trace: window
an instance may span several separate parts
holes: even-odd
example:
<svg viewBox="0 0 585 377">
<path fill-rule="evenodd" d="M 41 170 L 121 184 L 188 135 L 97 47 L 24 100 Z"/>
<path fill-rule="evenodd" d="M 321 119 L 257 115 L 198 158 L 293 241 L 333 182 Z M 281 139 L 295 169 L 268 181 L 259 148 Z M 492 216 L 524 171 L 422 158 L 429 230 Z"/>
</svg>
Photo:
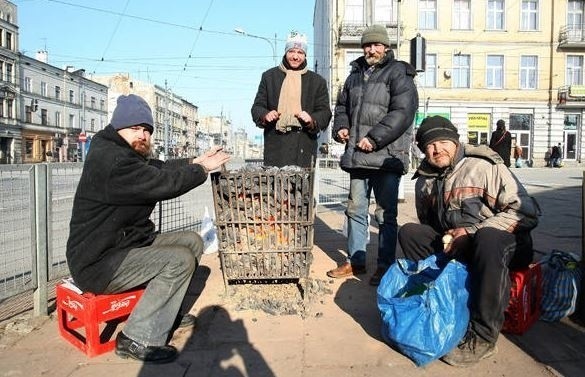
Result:
<svg viewBox="0 0 585 377">
<path fill-rule="evenodd" d="M 45 82 L 41 82 L 41 95 L 46 97 L 47 95 L 47 83 Z"/>
<path fill-rule="evenodd" d="M 487 24 L 486 26 L 488 30 L 504 30 L 504 0 L 488 0 L 487 19 Z"/>
<path fill-rule="evenodd" d="M 25 139 L 25 157 L 28 159 L 32 159 L 33 157 L 33 139 L 27 139 L 29 138 Z"/>
<path fill-rule="evenodd" d="M 566 83 L 569 85 L 579 85 L 583 84 L 583 56 L 569 55 L 567 57 L 567 62 Z"/>
<path fill-rule="evenodd" d="M 5 116 L 8 118 L 14 118 L 14 100 L 12 99 L 8 99 L 6 102 L 7 106 L 6 108 L 6 112 Z"/>
<path fill-rule="evenodd" d="M 5 41 L 4 47 L 8 49 L 12 50 L 12 33 L 8 32 L 6 32 L 5 37 L 4 43 Z"/>
<path fill-rule="evenodd" d="M 59 86 L 55 86 L 55 98 L 58 100 L 62 99 L 61 98 L 61 88 Z"/>
<path fill-rule="evenodd" d="M 538 23 L 539 19 L 539 0 L 522 0 L 521 8 L 521 23 L 520 28 L 524 31 L 536 31 L 539 27 Z"/>
<path fill-rule="evenodd" d="M 24 82 L 24 90 L 28 92 L 32 92 L 32 81 L 30 77 L 25 77 Z"/>
<path fill-rule="evenodd" d="M 436 5 L 436 0 L 420 0 L 419 5 L 419 13 L 418 17 L 419 29 L 435 30 L 437 27 L 437 20 L 436 16 L 437 12 Z"/>
<path fill-rule="evenodd" d="M 5 64 L 6 74 L 6 81 L 11 83 L 14 82 L 13 77 L 13 65 L 9 63 L 7 63 Z"/>
<path fill-rule="evenodd" d="M 363 56 L 363 52 L 360 50 L 346 50 L 345 55 L 345 61 L 347 69 L 346 70 L 346 79 L 352 69 L 350 63 L 360 57 Z"/>
<path fill-rule="evenodd" d="M 344 19 L 346 22 L 358 24 L 363 25 L 364 23 L 364 0 L 345 0 L 345 14 Z"/>
<path fill-rule="evenodd" d="M 0 100 L 0 118 L 3 118 L 4 116 L 4 101 L 2 100 Z"/>
<path fill-rule="evenodd" d="M 41 123 L 42 125 L 46 125 L 48 124 L 47 109 L 41 109 Z"/>
<path fill-rule="evenodd" d="M 426 63 L 425 72 L 420 72 L 420 83 L 423 87 L 427 87 L 432 88 L 436 87 L 436 80 L 437 66 L 436 68 L 437 54 L 426 54 Z"/>
<path fill-rule="evenodd" d="M 522 131 L 529 131 L 533 122 L 533 114 L 510 114 L 510 119 L 509 130 Z"/>
<path fill-rule="evenodd" d="M 470 4 L 470 0 L 454 0 L 453 7 L 453 11 L 452 28 L 458 30 L 471 30 L 471 19 Z"/>
<path fill-rule="evenodd" d="M 90 121 L 90 130 L 92 131 L 96 131 L 95 128 L 95 118 L 91 118 Z"/>
<path fill-rule="evenodd" d="M 569 0 L 567 7 L 568 8 L 567 21 L 567 26 L 570 39 L 577 40 L 582 40 L 582 30 L 583 16 L 585 4 L 582 0 Z"/>
<path fill-rule="evenodd" d="M 32 123 L 32 111 L 31 106 L 27 105 L 25 107 L 25 122 L 28 123 Z"/>
<path fill-rule="evenodd" d="M 503 71 L 504 57 L 500 55 L 488 55 L 486 65 L 486 87 L 493 89 L 499 89 L 503 88 Z"/>
<path fill-rule="evenodd" d="M 391 23 L 394 18 L 392 10 L 392 0 L 375 0 L 374 11 L 374 23 L 378 24 L 382 24 L 386 25 Z"/>
<path fill-rule="evenodd" d="M 538 56 L 529 55 L 527 56 L 521 56 L 520 69 L 520 89 L 537 89 Z"/>
<path fill-rule="evenodd" d="M 70 114 L 69 117 L 69 122 L 68 127 L 71 128 L 76 128 L 74 127 L 75 125 L 75 116 L 74 114 Z"/>
<path fill-rule="evenodd" d="M 74 103 L 74 92 L 75 91 L 71 90 L 69 92 L 69 101 L 70 103 Z"/>
<path fill-rule="evenodd" d="M 96 107 L 96 97 L 92 96 L 91 95 L 90 101 L 90 105 L 92 109 L 95 109 Z"/>
<path fill-rule="evenodd" d="M 453 57 L 453 71 L 452 75 L 454 88 L 470 88 L 470 62 L 471 58 L 470 55 L 466 55 L 458 54 Z"/>
<path fill-rule="evenodd" d="M 105 102 L 102 98 L 100 101 L 100 110 L 105 110 Z"/>
<path fill-rule="evenodd" d="M 61 113 L 60 111 L 56 111 L 55 114 L 55 126 L 57 127 L 61 127 Z"/>
</svg>

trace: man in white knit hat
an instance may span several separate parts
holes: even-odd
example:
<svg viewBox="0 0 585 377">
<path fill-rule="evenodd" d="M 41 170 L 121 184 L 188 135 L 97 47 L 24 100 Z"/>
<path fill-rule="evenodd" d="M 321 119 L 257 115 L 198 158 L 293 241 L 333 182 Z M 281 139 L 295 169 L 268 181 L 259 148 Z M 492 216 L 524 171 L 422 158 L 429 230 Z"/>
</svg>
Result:
<svg viewBox="0 0 585 377">
<path fill-rule="evenodd" d="M 264 130 L 264 165 L 280 167 L 291 165 L 306 167 L 313 166 L 316 158 L 319 134 L 328 127 L 332 114 L 330 109 L 328 87 L 325 79 L 307 68 L 306 54 L 307 50 L 307 40 L 305 36 L 296 32 L 292 32 L 287 39 L 284 56 L 280 64 L 266 71 L 262 75 L 256 96 L 251 110 L 252 118 L 256 125 Z"/>
</svg>

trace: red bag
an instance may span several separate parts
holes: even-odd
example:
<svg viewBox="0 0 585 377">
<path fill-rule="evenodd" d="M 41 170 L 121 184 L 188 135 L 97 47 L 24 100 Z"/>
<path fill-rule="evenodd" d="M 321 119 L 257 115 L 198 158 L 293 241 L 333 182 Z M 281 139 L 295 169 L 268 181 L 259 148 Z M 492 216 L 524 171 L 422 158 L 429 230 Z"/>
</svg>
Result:
<svg viewBox="0 0 585 377">
<path fill-rule="evenodd" d="M 542 295 L 542 272 L 540 263 L 532 264 L 527 268 L 515 271 L 510 271 L 511 288 L 509 305 L 505 312 L 505 320 L 502 328 L 502 332 L 517 334 L 522 334 L 530 328 L 540 317 L 540 310 Z"/>
</svg>

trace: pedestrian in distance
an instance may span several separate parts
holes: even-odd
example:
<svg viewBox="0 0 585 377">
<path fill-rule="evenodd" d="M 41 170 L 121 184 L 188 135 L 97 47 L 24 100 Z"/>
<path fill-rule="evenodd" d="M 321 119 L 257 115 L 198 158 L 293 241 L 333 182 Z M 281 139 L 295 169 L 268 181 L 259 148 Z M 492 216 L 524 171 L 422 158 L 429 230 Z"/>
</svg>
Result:
<svg viewBox="0 0 585 377">
<path fill-rule="evenodd" d="M 316 159 L 319 133 L 328 127 L 332 115 L 329 102 L 329 94 L 326 80 L 316 73 L 307 68 L 306 54 L 308 46 L 306 36 L 293 31 L 286 40 L 285 53 L 280 64 L 266 71 L 262 75 L 251 110 L 252 120 L 258 127 L 263 129 L 264 139 L 264 166 L 270 166 L 281 167 L 289 165 L 295 165 L 305 168 L 313 167 Z"/>
<path fill-rule="evenodd" d="M 521 168 L 523 164 L 523 150 L 521 146 L 516 141 L 513 148 L 514 150 L 515 167 L 517 168 Z"/>
<path fill-rule="evenodd" d="M 151 136 L 155 129 L 151 110 L 144 98 L 131 94 L 119 97 L 109 125 L 94 135 L 74 198 L 66 256 L 70 272 L 75 283 L 82 291 L 98 294 L 109 294 L 122 292 L 145 285 L 145 291 L 130 315 L 123 329 L 117 335 L 115 353 L 121 357 L 156 363 L 170 362 L 177 357 L 177 348 L 166 344 L 176 327 L 193 326 L 195 317 L 187 313 L 179 313 L 182 303 L 203 251 L 203 241 L 197 233 L 190 231 L 158 233 L 150 217 L 157 202 L 177 197 L 204 183 L 209 173 L 229 161 L 229 155 L 217 147 L 179 166 L 150 158 L 151 150 Z"/>
<path fill-rule="evenodd" d="M 415 261 L 424 259 L 430 255 L 444 250 L 448 257 L 456 259 L 468 265 L 470 284 L 470 321 L 466 335 L 454 349 L 441 359 L 448 364 L 465 368 L 497 353 L 496 343 L 504 321 L 504 313 L 509 303 L 510 287 L 509 270 L 528 266 L 533 258 L 531 230 L 537 226 L 540 210 L 536 201 L 532 198 L 496 152 L 485 146 L 473 146 L 460 143 L 457 129 L 448 119 L 438 116 L 424 119 L 415 136 L 419 147 L 425 153 L 425 157 L 415 174 L 415 205 L 419 223 L 404 223 L 399 232 L 399 241 L 405 257 Z"/>
<path fill-rule="evenodd" d="M 337 98 L 332 134 L 335 140 L 345 144 L 345 151 L 340 160 L 340 167 L 350 175 L 349 195 L 346 211 L 348 230 L 347 250 L 348 254 L 346 261 L 338 267 L 327 272 L 328 277 L 341 278 L 366 273 L 366 247 L 368 238 L 370 197 L 373 190 L 376 199 L 375 219 L 379 226 L 377 268 L 368 283 L 377 286 L 385 272 L 395 260 L 397 231 L 398 193 L 401 176 L 408 171 L 410 146 L 412 138 L 412 126 L 419 99 L 414 80 L 417 71 L 409 64 L 394 58 L 386 28 L 381 25 L 374 25 L 365 29 L 361 37 L 361 44 L 364 55 L 351 63 L 351 70 Z"/>
<path fill-rule="evenodd" d="M 558 143 L 558 145 L 552 147 L 551 153 L 550 156 L 550 167 L 562 167 L 562 154 L 561 143 Z"/>
<path fill-rule="evenodd" d="M 496 122 L 496 130 L 492 134 L 490 140 L 489 147 L 500 155 L 504 162 L 507 167 L 511 167 L 511 162 L 510 160 L 512 144 L 512 138 L 510 132 L 506 130 L 505 125 L 505 121 L 501 119 Z"/>
</svg>

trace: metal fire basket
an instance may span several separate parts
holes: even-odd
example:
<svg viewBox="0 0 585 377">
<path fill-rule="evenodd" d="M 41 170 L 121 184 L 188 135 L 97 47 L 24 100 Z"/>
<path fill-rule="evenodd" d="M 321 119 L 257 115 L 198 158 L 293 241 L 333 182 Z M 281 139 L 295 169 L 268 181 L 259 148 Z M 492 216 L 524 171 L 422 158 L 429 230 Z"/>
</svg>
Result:
<svg viewBox="0 0 585 377">
<path fill-rule="evenodd" d="M 307 169 L 291 166 L 281 168 L 258 166 L 247 166 L 237 170 L 211 174 L 221 266 L 226 287 L 231 282 L 255 282 L 265 280 L 283 280 L 304 278 L 308 277 L 311 262 L 314 232 L 314 200 L 313 196 L 314 178 L 314 169 Z"/>
</svg>

